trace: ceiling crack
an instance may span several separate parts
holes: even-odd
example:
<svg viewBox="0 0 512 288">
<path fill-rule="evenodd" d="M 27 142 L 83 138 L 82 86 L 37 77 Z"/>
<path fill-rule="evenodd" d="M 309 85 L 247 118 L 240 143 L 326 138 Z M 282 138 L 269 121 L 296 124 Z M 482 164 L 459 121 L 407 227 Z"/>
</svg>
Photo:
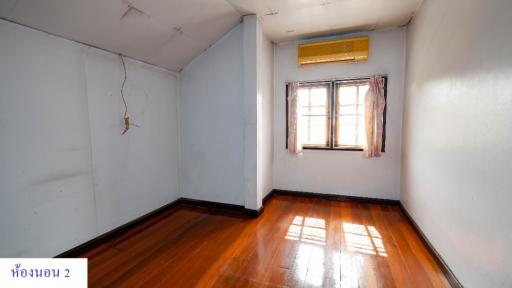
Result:
<svg viewBox="0 0 512 288">
<path fill-rule="evenodd" d="M 134 11 L 142 15 L 147 15 L 149 18 L 149 16 L 147 13 L 140 9 L 135 6 L 134 5 L 136 1 L 131 1 L 133 2 L 127 3 L 127 8 L 120 18 L 120 20 L 121 20 L 126 17 L 129 13 L 129 12 Z"/>
</svg>

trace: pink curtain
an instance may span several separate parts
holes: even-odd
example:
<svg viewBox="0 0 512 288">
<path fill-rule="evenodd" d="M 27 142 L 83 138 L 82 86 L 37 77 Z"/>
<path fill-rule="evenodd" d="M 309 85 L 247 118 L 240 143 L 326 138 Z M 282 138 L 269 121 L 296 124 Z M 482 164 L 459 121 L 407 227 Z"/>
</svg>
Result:
<svg viewBox="0 0 512 288">
<path fill-rule="evenodd" d="M 368 158 L 377 157 L 381 157 L 383 125 L 383 115 L 385 106 L 384 87 L 385 78 L 377 76 L 372 76 L 370 80 L 368 92 L 365 96 L 365 126 L 367 141 L 367 146 L 364 148 L 363 155 Z"/>
<path fill-rule="evenodd" d="M 288 149 L 290 153 L 295 154 L 301 154 L 303 149 L 302 150 L 302 145 L 300 131 L 301 131 L 300 126 L 301 119 L 300 114 L 300 109 L 298 95 L 298 90 L 299 82 L 290 82 L 288 88 L 288 93 L 287 97 L 288 105 Z"/>
</svg>

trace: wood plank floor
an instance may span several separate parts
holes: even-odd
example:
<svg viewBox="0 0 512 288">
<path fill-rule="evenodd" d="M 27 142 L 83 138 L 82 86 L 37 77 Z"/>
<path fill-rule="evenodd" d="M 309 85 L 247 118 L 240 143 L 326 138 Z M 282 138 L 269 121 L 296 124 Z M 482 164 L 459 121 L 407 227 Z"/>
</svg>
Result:
<svg viewBox="0 0 512 288">
<path fill-rule="evenodd" d="M 450 287 L 435 261 L 397 206 L 369 205 L 280 195 L 276 195 L 266 203 L 264 214 L 254 220 L 237 213 L 189 206 L 180 206 L 163 214 L 88 252 L 83 256 L 89 258 L 89 287 Z"/>
</svg>

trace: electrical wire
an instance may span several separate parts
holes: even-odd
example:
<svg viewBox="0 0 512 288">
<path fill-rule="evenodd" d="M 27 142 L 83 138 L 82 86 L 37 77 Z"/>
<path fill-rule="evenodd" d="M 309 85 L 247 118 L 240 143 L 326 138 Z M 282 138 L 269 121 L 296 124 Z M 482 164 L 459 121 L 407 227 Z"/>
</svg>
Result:
<svg viewBox="0 0 512 288">
<path fill-rule="evenodd" d="M 122 99 L 125 107 L 124 116 L 124 129 L 121 135 L 123 135 L 129 130 L 130 126 L 130 122 L 128 114 L 128 108 L 126 100 L 124 94 L 124 88 L 127 77 L 126 65 L 125 64 L 122 54 L 119 54 L 120 57 L 122 62 L 124 73 L 124 78 L 122 83 L 121 92 Z"/>
<path fill-rule="evenodd" d="M 124 89 L 125 83 L 127 79 L 127 73 L 126 66 L 124 61 L 124 57 L 120 53 L 119 55 L 121 59 L 124 71 L 124 78 L 122 83 L 121 92 L 122 99 L 125 107 L 124 118 L 127 118 L 128 112 L 128 108 L 126 100 L 124 94 Z"/>
</svg>

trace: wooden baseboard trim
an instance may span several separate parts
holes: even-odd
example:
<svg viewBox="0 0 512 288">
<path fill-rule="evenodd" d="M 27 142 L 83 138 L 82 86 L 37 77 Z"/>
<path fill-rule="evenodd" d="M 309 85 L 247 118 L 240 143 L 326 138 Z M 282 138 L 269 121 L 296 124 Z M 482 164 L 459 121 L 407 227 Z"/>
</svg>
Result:
<svg viewBox="0 0 512 288">
<path fill-rule="evenodd" d="M 245 208 L 244 213 L 248 216 L 252 218 L 256 218 L 260 216 L 263 212 L 264 208 L 263 206 L 258 209 L 249 209 Z"/>
<path fill-rule="evenodd" d="M 57 258 L 75 258 L 80 256 L 96 247 L 113 239 L 133 228 L 140 225 L 145 222 L 161 214 L 178 206 L 181 199 L 178 199 L 159 208 L 137 218 L 127 223 L 107 232 L 84 243 L 60 254 L 54 257 Z"/>
<path fill-rule="evenodd" d="M 303 197 L 323 199 L 327 200 L 349 202 L 367 204 L 375 204 L 388 205 L 399 206 L 400 203 L 399 200 L 384 199 L 376 198 L 363 197 L 332 194 L 326 194 L 309 192 L 295 191 L 288 190 L 274 189 L 265 197 L 264 202 L 271 198 L 274 195 L 286 195 L 299 197 Z"/>
<path fill-rule="evenodd" d="M 276 190 L 274 189 L 272 189 L 262 200 L 262 207 L 264 207 L 266 203 L 266 201 L 267 203 L 269 199 L 270 201 L 270 198 L 274 195 Z"/>
<path fill-rule="evenodd" d="M 444 275 L 448 281 L 451 286 L 457 288 L 462 288 L 463 286 L 457 278 L 453 272 L 437 251 L 421 229 L 408 212 L 401 202 L 400 202 L 399 206 L 401 211 L 404 215 L 422 241 L 429 251 L 441 269 Z"/>
<path fill-rule="evenodd" d="M 221 210 L 235 211 L 240 212 L 244 210 L 244 206 L 240 205 L 217 202 L 216 202 L 204 200 L 200 200 L 188 198 L 180 198 L 178 203 L 182 205 L 195 206 L 209 208 Z"/>
<path fill-rule="evenodd" d="M 185 205 L 211 208 L 226 211 L 231 211 L 238 212 L 252 218 L 258 217 L 263 211 L 263 207 L 257 210 L 252 209 L 248 209 L 241 205 L 223 203 L 203 200 L 199 200 L 187 198 L 180 198 L 172 202 L 137 218 L 129 222 L 103 234 L 58 255 L 54 258 L 75 258 L 94 248 L 115 238 L 133 228 L 146 222 L 159 215 L 180 205 Z"/>
<path fill-rule="evenodd" d="M 251 217 L 258 217 L 263 210 L 263 206 L 258 210 L 245 208 L 244 206 L 235 204 L 230 204 L 203 200 L 199 200 L 187 198 L 180 198 L 179 204 L 211 208 L 215 209 L 224 210 L 234 211 L 239 212 Z"/>
</svg>

